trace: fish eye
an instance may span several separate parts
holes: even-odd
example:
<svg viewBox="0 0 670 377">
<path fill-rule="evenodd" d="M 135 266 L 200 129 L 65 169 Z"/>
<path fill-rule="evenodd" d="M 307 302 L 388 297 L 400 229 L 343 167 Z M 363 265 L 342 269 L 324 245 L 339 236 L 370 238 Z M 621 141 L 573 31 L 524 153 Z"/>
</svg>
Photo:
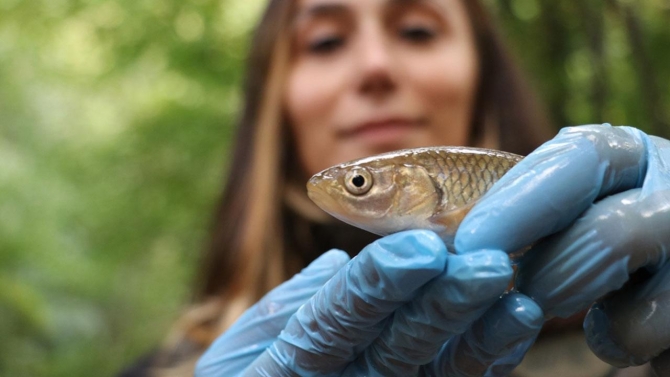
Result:
<svg viewBox="0 0 670 377">
<path fill-rule="evenodd" d="M 369 171 L 363 168 L 354 168 L 348 172 L 345 176 L 345 187 L 348 192 L 354 195 L 362 195 L 366 193 L 371 189 L 373 182 L 372 176 Z"/>
</svg>

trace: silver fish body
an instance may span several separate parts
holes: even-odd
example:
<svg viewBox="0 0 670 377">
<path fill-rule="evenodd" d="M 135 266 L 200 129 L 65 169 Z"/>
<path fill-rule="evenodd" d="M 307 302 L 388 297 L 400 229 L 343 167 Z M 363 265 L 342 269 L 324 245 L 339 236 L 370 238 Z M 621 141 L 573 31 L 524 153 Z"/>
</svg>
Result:
<svg viewBox="0 0 670 377">
<path fill-rule="evenodd" d="M 342 221 L 379 235 L 385 235 L 409 229 L 427 229 L 437 232 L 450 249 L 458 226 L 472 206 L 510 169 L 524 157 L 496 150 L 466 147 L 427 147 L 392 152 L 352 161 L 329 168 L 313 176 L 307 184 L 308 196 L 323 210 Z"/>
</svg>

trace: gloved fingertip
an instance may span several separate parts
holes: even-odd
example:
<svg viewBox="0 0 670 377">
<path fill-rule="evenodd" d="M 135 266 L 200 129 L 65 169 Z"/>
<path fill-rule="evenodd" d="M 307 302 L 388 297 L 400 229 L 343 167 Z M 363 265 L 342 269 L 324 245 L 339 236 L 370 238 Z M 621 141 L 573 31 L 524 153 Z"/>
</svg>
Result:
<svg viewBox="0 0 670 377">
<path fill-rule="evenodd" d="M 446 246 L 439 236 L 432 231 L 424 230 L 410 230 L 393 234 L 382 238 L 368 246 L 374 248 L 370 251 L 379 255 L 386 253 L 391 253 L 395 258 L 387 260 L 388 264 L 398 262 L 402 264 L 409 260 L 416 264 L 422 264 L 431 265 L 437 263 L 443 266 L 446 262 L 447 254 Z"/>
<path fill-rule="evenodd" d="M 318 275 L 332 271 L 337 271 L 349 262 L 350 258 L 346 252 L 336 249 L 331 249 L 321 255 L 301 271 L 301 275 L 305 276 Z"/>
<path fill-rule="evenodd" d="M 541 329 L 544 322 L 544 313 L 540 306 L 535 301 L 523 294 L 516 292 L 511 292 L 503 297 L 500 310 L 515 314 L 509 317 L 511 320 L 505 328 L 517 333 L 522 337 L 535 336 Z"/>
<path fill-rule="evenodd" d="M 620 347 L 620 345 L 616 344 L 610 335 L 610 320 L 604 310 L 602 303 L 598 303 L 593 305 L 587 314 L 583 325 L 587 344 L 594 354 L 604 361 L 612 365 L 620 368 L 638 364 L 631 360 L 631 356 Z"/>
<path fill-rule="evenodd" d="M 441 369 L 447 371 L 447 375 L 470 376 L 497 376 L 508 375 L 521 361 L 525 353 L 534 342 L 542 327 L 543 321 L 543 312 L 530 298 L 518 293 L 510 293 L 503 296 L 498 300 L 463 334 L 449 341 L 446 345 L 439 360 Z"/>
<path fill-rule="evenodd" d="M 521 343 L 530 346 L 539 333 L 544 322 L 543 312 L 533 300 L 521 294 L 511 293 L 503 296 L 480 320 L 476 325 L 480 326 L 482 333 L 490 335 L 479 343 L 484 352 L 482 354 L 482 360 L 510 355 Z"/>
<path fill-rule="evenodd" d="M 490 238 L 482 237 L 481 234 L 489 230 L 489 227 L 482 227 L 481 225 L 486 223 L 490 217 L 493 217 L 493 213 L 490 210 L 489 206 L 480 203 L 479 206 L 475 206 L 468 214 L 461 223 L 458 228 L 454 239 L 454 246 L 456 253 L 461 254 L 471 253 L 472 252 L 488 246 L 483 244 Z"/>
<path fill-rule="evenodd" d="M 514 273 L 508 256 L 500 251 L 490 251 L 486 250 L 464 255 L 449 255 L 445 272 L 438 281 L 441 286 L 439 296 L 445 296 L 449 298 L 441 303 L 456 306 L 461 313 L 469 312 L 473 318 L 464 323 L 470 322 L 481 315 L 482 311 L 487 310 L 503 293 L 508 286 Z"/>
<path fill-rule="evenodd" d="M 503 251 L 496 249 L 482 249 L 462 256 L 466 257 L 483 262 L 486 261 L 485 264 L 492 266 L 497 266 L 503 269 L 507 270 L 511 270 L 511 262 L 508 254 Z"/>
<path fill-rule="evenodd" d="M 349 281 L 343 288 L 348 290 L 348 286 L 352 284 L 357 287 L 355 291 L 357 295 L 362 295 L 366 301 L 379 298 L 390 306 L 384 310 L 381 303 L 376 304 L 380 314 L 389 315 L 386 311 L 396 307 L 399 302 L 406 301 L 415 295 L 415 290 L 437 276 L 444 272 L 447 263 L 448 253 L 444 243 L 433 231 L 419 230 L 410 230 L 389 235 L 375 241 L 364 248 L 352 261 L 347 267 L 343 279 Z"/>
<path fill-rule="evenodd" d="M 539 333 L 544 322 L 544 314 L 540 307 L 530 298 L 520 293 L 513 292 L 506 294 L 494 304 L 481 320 L 481 324 L 487 334 L 495 334 L 495 336 L 487 341 L 488 345 L 487 348 L 492 355 L 501 355 L 506 354 L 517 345 L 534 339 Z"/>
<path fill-rule="evenodd" d="M 292 299 L 306 295 L 309 297 L 315 293 L 319 288 L 334 276 L 336 275 L 339 270 L 349 262 L 350 258 L 346 252 L 335 249 L 326 252 L 320 256 L 286 282 L 273 289 L 268 295 L 268 300 L 279 300 Z"/>
<path fill-rule="evenodd" d="M 498 281 L 502 281 L 506 287 L 513 274 L 513 270 L 509 256 L 505 253 L 499 250 L 481 250 L 471 253 L 459 255 L 451 255 L 448 261 L 449 267 L 449 274 L 454 277 L 462 277 L 466 280 L 471 281 L 474 277 L 478 280 L 488 279 L 493 283 Z"/>
<path fill-rule="evenodd" d="M 512 186 L 518 183 L 505 184 L 504 177 L 497 183 L 503 186 L 494 186 L 467 215 L 459 226 L 454 239 L 454 247 L 457 254 L 466 254 L 485 249 L 494 249 L 503 250 L 513 253 L 529 243 L 511 236 L 510 228 L 525 227 L 530 226 L 519 220 L 509 221 L 508 218 L 516 218 L 529 217 L 522 211 L 529 212 L 529 207 L 526 203 L 514 204 L 515 199 L 508 191 L 514 191 Z"/>
</svg>

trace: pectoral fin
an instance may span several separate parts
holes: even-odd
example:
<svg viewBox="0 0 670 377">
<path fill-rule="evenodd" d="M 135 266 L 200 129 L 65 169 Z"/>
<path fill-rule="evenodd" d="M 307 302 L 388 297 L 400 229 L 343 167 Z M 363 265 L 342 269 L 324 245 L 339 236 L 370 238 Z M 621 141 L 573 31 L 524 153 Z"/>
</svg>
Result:
<svg viewBox="0 0 670 377">
<path fill-rule="evenodd" d="M 442 239 L 450 250 L 453 251 L 453 241 L 457 230 L 462 221 L 469 211 L 474 206 L 475 201 L 464 206 L 449 210 L 443 210 L 435 212 L 429 219 L 429 221 L 443 229 L 439 234 Z"/>
</svg>

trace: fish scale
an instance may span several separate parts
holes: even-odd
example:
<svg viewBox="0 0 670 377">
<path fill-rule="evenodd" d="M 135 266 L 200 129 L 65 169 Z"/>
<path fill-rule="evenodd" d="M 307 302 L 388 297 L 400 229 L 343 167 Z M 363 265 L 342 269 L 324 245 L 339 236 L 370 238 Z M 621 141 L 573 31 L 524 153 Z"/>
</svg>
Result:
<svg viewBox="0 0 670 377">
<path fill-rule="evenodd" d="M 309 197 L 322 209 L 340 220 L 377 234 L 384 235 L 408 229 L 429 229 L 439 234 L 447 245 L 451 246 L 458 226 L 471 207 L 510 169 L 524 157 L 496 150 L 465 147 L 429 147 L 392 152 L 353 161 L 332 167 L 312 176 L 307 185 Z"/>
<path fill-rule="evenodd" d="M 458 148 L 458 154 L 450 149 L 440 149 L 426 153 L 424 161 L 434 159 L 440 170 L 431 173 L 440 186 L 448 188 L 441 204 L 446 209 L 453 209 L 478 199 L 486 193 L 500 177 L 506 173 L 514 164 L 520 160 L 521 156 L 505 153 L 480 154 L 462 152 L 462 148 Z M 471 185 L 470 182 L 476 182 L 476 185 Z"/>
</svg>

